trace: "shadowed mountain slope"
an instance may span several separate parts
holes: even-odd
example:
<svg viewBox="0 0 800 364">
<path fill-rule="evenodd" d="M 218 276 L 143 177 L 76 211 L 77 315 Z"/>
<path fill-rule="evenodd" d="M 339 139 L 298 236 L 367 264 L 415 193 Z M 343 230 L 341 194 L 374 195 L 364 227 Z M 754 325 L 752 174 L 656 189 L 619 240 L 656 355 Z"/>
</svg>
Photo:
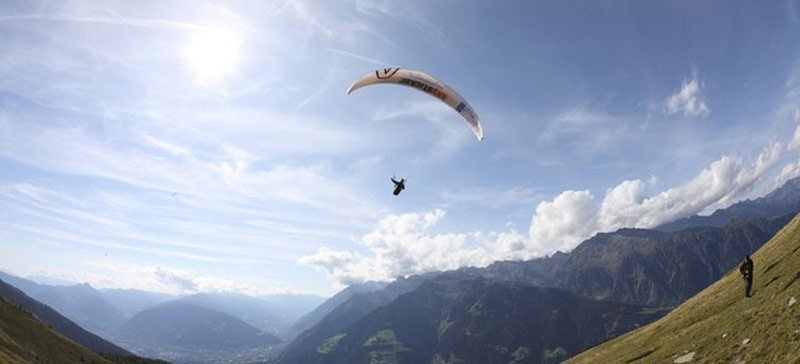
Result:
<svg viewBox="0 0 800 364">
<path fill-rule="evenodd" d="M 299 334 L 283 351 L 291 356 L 306 351 L 311 347 L 316 347 L 318 342 L 344 330 L 356 321 L 375 309 L 394 300 L 400 295 L 411 291 L 427 280 L 436 276 L 442 272 L 437 272 L 409 277 L 408 279 L 402 277 L 387 285 L 382 283 L 368 282 L 368 286 L 358 285 L 359 291 L 352 291 L 346 296 L 333 297 L 342 299 L 340 304 L 333 306 L 333 298 L 323 305 L 333 309 L 313 326 Z M 372 289 L 381 285 L 384 289 Z"/>
<path fill-rule="evenodd" d="M 369 281 L 371 282 L 360 283 L 349 286 L 318 305 L 315 309 L 299 318 L 291 327 L 287 336 L 293 337 L 317 324 L 326 316 L 336 309 L 340 305 L 358 293 L 366 293 L 376 291 L 382 289 L 389 283 Z"/>
<path fill-rule="evenodd" d="M 257 297 L 227 292 L 229 293 L 199 293 L 180 298 L 178 301 L 184 302 L 226 313 L 236 317 L 249 324 L 263 331 L 277 335 L 291 329 L 291 325 L 302 316 L 311 312 L 323 302 L 324 298 L 319 296 L 303 294 L 274 294 Z"/>
<path fill-rule="evenodd" d="M 752 362 L 775 363 L 800 363 L 800 255 L 800 217 L 796 217 L 768 243 L 752 256 L 755 266 L 752 298 L 744 298 L 743 282 L 737 269 L 729 271 L 720 280 L 687 301 L 662 319 L 651 324 L 591 349 L 573 358 L 569 362 L 582 363 L 645 363 L 718 362 L 735 363 Z"/>
<path fill-rule="evenodd" d="M 50 307 L 35 300 L 16 288 L 0 280 L 0 297 L 15 305 L 19 306 L 30 312 L 43 322 L 51 327 L 57 332 L 95 352 L 102 353 L 126 355 L 134 355 L 128 351 L 107 341 L 100 337 L 85 330 Z"/>
<path fill-rule="evenodd" d="M 662 313 L 631 305 L 589 300 L 554 288 L 540 288 L 512 282 L 500 282 L 454 274 L 446 274 L 424 282 L 411 292 L 402 295 L 387 305 L 377 308 L 342 331 L 314 343 L 312 350 L 288 352 L 281 358 L 280 363 L 352 363 L 371 362 L 404 363 L 481 363 L 520 362 L 532 363 L 555 362 L 594 344 L 603 341 L 658 318 Z"/>
<path fill-rule="evenodd" d="M 282 342 L 279 338 L 264 332 L 232 315 L 182 301 L 177 299 L 139 312 L 124 324 L 115 339 L 138 354 L 179 363 L 237 363 L 262 362 L 273 355 L 274 347 Z"/>
<path fill-rule="evenodd" d="M 182 303 L 206 308 L 233 316 L 265 332 L 275 334 L 281 329 L 289 325 L 280 315 L 277 308 L 263 299 L 234 293 L 199 293 L 180 298 L 173 303 Z"/>
<path fill-rule="evenodd" d="M 0 363 L 32 363 L 36 362 L 59 363 L 110 363 L 110 361 L 70 340 L 49 328 L 29 312 L 0 298 Z"/>
<path fill-rule="evenodd" d="M 173 301 L 140 312 L 127 321 L 121 329 L 120 337 L 123 341 L 131 343 L 132 347 L 146 346 L 163 347 L 168 346 L 190 348 L 201 348 L 205 350 L 224 350 L 274 346 L 282 341 L 276 337 L 263 332 L 231 315 L 185 302 Z"/>
</svg>

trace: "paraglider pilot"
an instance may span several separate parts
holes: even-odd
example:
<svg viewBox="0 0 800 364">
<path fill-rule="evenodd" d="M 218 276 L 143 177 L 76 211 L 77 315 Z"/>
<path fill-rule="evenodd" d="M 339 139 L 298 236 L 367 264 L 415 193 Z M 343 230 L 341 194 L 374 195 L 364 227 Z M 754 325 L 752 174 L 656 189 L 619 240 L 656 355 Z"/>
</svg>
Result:
<svg viewBox="0 0 800 364">
<path fill-rule="evenodd" d="M 405 189 L 405 179 L 403 178 L 402 177 L 400 181 L 395 180 L 394 177 L 390 179 L 393 183 L 395 187 L 393 193 L 393 195 L 398 196 L 401 191 Z"/>
<path fill-rule="evenodd" d="M 753 262 L 748 254 L 740 266 L 739 270 L 745 282 L 745 296 L 750 297 L 751 288 L 752 286 L 754 266 Z"/>
</svg>

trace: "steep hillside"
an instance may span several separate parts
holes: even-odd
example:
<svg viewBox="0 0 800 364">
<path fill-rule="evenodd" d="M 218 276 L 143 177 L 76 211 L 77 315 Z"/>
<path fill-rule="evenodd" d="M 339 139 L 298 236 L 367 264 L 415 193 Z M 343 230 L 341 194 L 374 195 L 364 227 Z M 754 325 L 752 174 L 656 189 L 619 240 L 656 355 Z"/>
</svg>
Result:
<svg viewBox="0 0 800 364">
<path fill-rule="evenodd" d="M 554 288 L 540 288 L 512 282 L 499 282 L 477 278 L 466 278 L 458 274 L 447 274 L 424 282 L 416 289 L 377 309 L 355 322 L 347 329 L 307 345 L 304 349 L 286 352 L 278 363 L 355 363 L 376 362 L 399 363 L 504 363 L 510 362 L 543 363 L 556 362 L 587 347 L 657 319 L 662 313 L 631 305 L 589 300 Z"/>
<path fill-rule="evenodd" d="M 125 355 L 133 355 L 124 349 L 107 341 L 100 337 L 87 331 L 63 316 L 48 306 L 37 301 L 23 293 L 22 291 L 0 280 L 0 296 L 15 305 L 19 306 L 32 313 L 40 320 L 51 327 L 56 331 L 74 341 L 96 352 L 101 353 Z"/>
<path fill-rule="evenodd" d="M 412 291 L 425 281 L 442 273 L 437 272 L 410 277 L 406 279 L 402 277 L 380 289 L 359 293 L 354 293 L 341 303 L 336 306 L 322 318 L 315 325 L 299 334 L 283 351 L 289 355 L 295 355 L 292 353 L 306 351 L 307 347 L 344 330 L 357 320 L 363 317 L 376 308 L 392 301 L 402 294 Z M 322 305 L 327 305 L 331 300 Z"/>
<path fill-rule="evenodd" d="M 738 363 L 748 362 L 779 363 L 800 363 L 800 255 L 800 217 L 796 217 L 768 243 L 752 256 L 755 266 L 752 298 L 745 298 L 743 292 L 743 282 L 737 270 L 729 271 L 724 277 L 677 308 L 661 320 L 596 347 L 573 358 L 569 362 L 582 363 L 656 363 L 715 362 Z"/>
<path fill-rule="evenodd" d="M 46 326 L 30 313 L 0 298 L 0 363 L 31 363 L 36 362 L 59 363 L 110 363 L 110 361 L 96 354 L 59 334 Z"/>
<path fill-rule="evenodd" d="M 340 305 L 351 298 L 354 294 L 377 291 L 386 287 L 388 283 L 371 281 L 363 283 L 350 285 L 346 288 L 317 306 L 315 309 L 299 318 L 288 331 L 287 336 L 293 337 L 319 323 L 323 318 L 334 310 Z"/>
</svg>

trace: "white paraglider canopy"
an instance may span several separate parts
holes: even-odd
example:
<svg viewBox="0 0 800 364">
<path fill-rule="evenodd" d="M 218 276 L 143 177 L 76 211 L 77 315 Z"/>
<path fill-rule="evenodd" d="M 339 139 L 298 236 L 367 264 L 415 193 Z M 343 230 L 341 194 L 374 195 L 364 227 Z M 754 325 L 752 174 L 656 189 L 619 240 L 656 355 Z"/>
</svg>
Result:
<svg viewBox="0 0 800 364">
<path fill-rule="evenodd" d="M 396 68 L 385 68 L 373 72 L 366 75 L 351 85 L 347 91 L 347 95 L 360 88 L 376 84 L 386 83 L 391 84 L 398 84 L 410 87 L 424 92 L 440 100 L 458 112 L 465 121 L 479 141 L 483 139 L 484 135 L 483 130 L 478 117 L 471 105 L 453 89 L 439 80 L 423 72 Z"/>
</svg>

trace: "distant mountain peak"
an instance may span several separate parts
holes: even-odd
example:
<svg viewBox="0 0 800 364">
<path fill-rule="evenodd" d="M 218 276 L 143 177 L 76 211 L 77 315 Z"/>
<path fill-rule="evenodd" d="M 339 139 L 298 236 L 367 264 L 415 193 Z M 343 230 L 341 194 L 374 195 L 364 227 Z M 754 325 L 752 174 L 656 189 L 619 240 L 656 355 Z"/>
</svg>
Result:
<svg viewBox="0 0 800 364">
<path fill-rule="evenodd" d="M 796 177 L 787 181 L 782 185 L 766 195 L 762 198 L 769 200 L 792 200 L 797 201 L 800 197 L 800 177 Z"/>
<path fill-rule="evenodd" d="M 772 218 L 800 211 L 800 176 L 787 181 L 781 186 L 762 197 L 751 200 L 742 200 L 726 208 L 714 211 L 711 215 L 705 216 L 694 215 L 664 224 L 654 229 L 666 232 L 673 232 L 692 227 L 701 227 L 705 226 L 722 227 L 735 219 L 750 220 L 757 218 Z"/>
<path fill-rule="evenodd" d="M 274 336 L 266 333 L 232 315 L 191 302 L 176 300 L 153 307 L 140 312 L 126 322 L 122 328 L 121 334 L 124 339 L 140 347 L 156 349 L 160 347 L 170 347 L 187 349 L 194 348 L 204 349 L 235 350 L 250 348 L 267 347 L 278 344 L 282 341 Z"/>
</svg>

